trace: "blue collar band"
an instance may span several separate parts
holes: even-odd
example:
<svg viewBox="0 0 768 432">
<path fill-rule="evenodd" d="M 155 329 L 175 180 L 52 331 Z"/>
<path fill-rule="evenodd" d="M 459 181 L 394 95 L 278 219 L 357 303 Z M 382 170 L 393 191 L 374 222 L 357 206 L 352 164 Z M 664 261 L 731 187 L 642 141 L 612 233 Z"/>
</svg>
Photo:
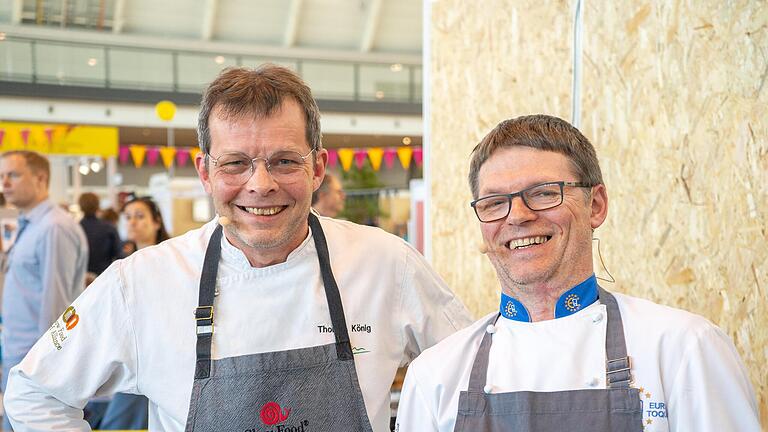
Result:
<svg viewBox="0 0 768 432">
<path fill-rule="evenodd" d="M 554 318 L 562 318 L 573 314 L 593 304 L 598 298 L 597 283 L 594 274 L 587 279 L 564 293 L 560 297 L 556 303 L 554 313 Z M 500 307 L 500 314 L 507 319 L 524 322 L 531 322 L 529 313 L 525 307 L 521 302 L 514 298 L 502 293 Z"/>
</svg>

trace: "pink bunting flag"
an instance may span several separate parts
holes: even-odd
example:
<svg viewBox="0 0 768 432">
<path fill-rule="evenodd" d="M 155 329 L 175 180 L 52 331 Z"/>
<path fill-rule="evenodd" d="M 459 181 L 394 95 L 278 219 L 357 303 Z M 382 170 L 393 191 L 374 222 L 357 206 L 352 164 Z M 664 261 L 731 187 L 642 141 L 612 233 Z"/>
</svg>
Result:
<svg viewBox="0 0 768 432">
<path fill-rule="evenodd" d="M 177 149 L 176 154 L 176 164 L 180 167 L 184 167 L 189 159 L 190 154 L 188 150 L 186 149 Z"/>
<path fill-rule="evenodd" d="M 418 167 L 421 167 L 423 162 L 423 151 L 422 147 L 415 147 L 413 150 L 413 158 L 415 161 Z"/>
<path fill-rule="evenodd" d="M 367 157 L 367 151 L 365 150 L 356 150 L 354 154 L 354 158 L 356 166 L 358 169 L 362 169 L 364 164 Z"/>
<path fill-rule="evenodd" d="M 28 144 L 28 142 L 30 134 L 30 129 L 26 128 L 24 128 L 20 130 L 20 134 L 23 141 L 25 148 Z"/>
<path fill-rule="evenodd" d="M 384 151 L 384 155 L 383 155 L 385 167 L 388 169 L 392 169 L 393 167 L 396 154 L 396 150 L 393 148 L 386 148 Z"/>
<path fill-rule="evenodd" d="M 338 154 L 337 150 L 333 149 L 329 149 L 328 152 L 328 167 L 330 168 L 334 168 L 337 166 L 338 162 Z"/>
<path fill-rule="evenodd" d="M 160 154 L 158 148 L 156 147 L 148 147 L 146 153 L 146 158 L 147 162 L 150 166 L 154 166 L 157 162 Z"/>
<path fill-rule="evenodd" d="M 119 163 L 123 165 L 127 164 L 129 159 L 130 154 L 130 150 L 128 146 L 120 146 L 119 148 L 118 159 Z"/>
<path fill-rule="evenodd" d="M 44 132 L 47 138 L 49 146 L 50 145 L 53 143 L 53 137 L 54 129 L 51 127 L 46 127 L 44 130 Z"/>
<path fill-rule="evenodd" d="M 3 142 L 5 134 L 5 129 L 0 129 L 0 147 L 2 147 Z"/>
</svg>

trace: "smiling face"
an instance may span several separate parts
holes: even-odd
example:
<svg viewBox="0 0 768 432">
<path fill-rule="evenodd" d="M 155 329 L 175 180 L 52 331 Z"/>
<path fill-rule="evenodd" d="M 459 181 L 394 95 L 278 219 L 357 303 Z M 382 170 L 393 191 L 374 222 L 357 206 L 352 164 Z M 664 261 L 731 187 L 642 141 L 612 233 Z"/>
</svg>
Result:
<svg viewBox="0 0 768 432">
<path fill-rule="evenodd" d="M 607 197 L 604 184 L 592 187 L 592 193 L 586 196 L 583 188 L 565 187 L 563 203 L 556 207 L 541 211 L 533 211 L 527 208 L 518 196 L 513 199 L 510 213 L 505 219 L 480 225 L 483 238 L 488 248 L 488 256 L 495 268 L 504 290 L 511 294 L 518 291 L 535 292 L 545 289 L 552 291 L 564 291 L 584 280 L 593 273 L 591 248 L 592 230 L 602 224 L 607 214 Z M 519 146 L 498 149 L 481 167 L 478 176 L 479 196 L 513 193 L 540 183 L 560 181 L 580 181 L 566 157 L 560 153 Z"/>
<path fill-rule="evenodd" d="M 315 159 L 311 156 L 305 159 L 302 169 L 291 175 L 290 179 L 277 182 L 268 171 L 263 160 L 256 160 L 254 174 L 243 185 L 233 186 L 224 181 L 225 174 L 209 160 L 207 168 L 204 155 L 199 154 L 196 161 L 198 173 L 207 192 L 211 195 L 218 215 L 228 218 L 230 223 L 225 226 L 225 233 L 230 243 L 242 250 L 253 266 L 264 266 L 285 261 L 289 253 L 301 243 L 308 233 L 307 219 L 309 212 L 312 192 L 319 186 L 325 171 L 326 150 L 318 150 Z M 267 158 L 279 151 L 293 151 L 305 156 L 311 149 L 306 139 L 304 113 L 293 99 L 286 99 L 272 116 L 262 118 L 251 115 L 227 118 L 215 107 L 209 121 L 211 141 L 211 156 L 215 158 L 225 153 L 240 152 L 252 157 Z"/>
</svg>

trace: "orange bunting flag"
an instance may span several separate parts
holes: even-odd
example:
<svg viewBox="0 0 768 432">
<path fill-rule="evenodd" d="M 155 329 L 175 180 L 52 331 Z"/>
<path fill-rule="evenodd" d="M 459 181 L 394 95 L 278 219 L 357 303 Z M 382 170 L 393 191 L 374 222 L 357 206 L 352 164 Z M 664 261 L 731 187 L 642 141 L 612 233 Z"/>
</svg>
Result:
<svg viewBox="0 0 768 432">
<path fill-rule="evenodd" d="M 129 148 L 130 153 L 135 166 L 139 168 L 143 165 L 146 152 L 146 147 L 142 145 L 130 145 Z"/>
<path fill-rule="evenodd" d="M 371 148 L 368 150 L 368 154 L 372 167 L 375 171 L 379 171 L 382 161 L 384 150 L 381 148 L 375 147 L 377 148 Z"/>
<path fill-rule="evenodd" d="M 195 164 L 196 158 L 197 156 L 201 151 L 199 147 L 192 147 L 194 148 L 190 148 L 189 153 L 190 158 L 193 164 Z"/>
<path fill-rule="evenodd" d="M 170 168 L 173 163 L 174 157 L 177 150 L 173 147 L 161 147 L 159 150 L 163 163 L 166 168 Z"/>
<path fill-rule="evenodd" d="M 338 149 L 338 155 L 344 171 L 349 171 L 352 165 L 354 154 L 355 153 L 353 149 L 346 148 Z"/>
<path fill-rule="evenodd" d="M 398 147 L 397 150 L 397 154 L 403 168 L 407 170 L 409 168 L 411 161 L 411 157 L 413 152 L 412 148 L 408 147 Z"/>
</svg>

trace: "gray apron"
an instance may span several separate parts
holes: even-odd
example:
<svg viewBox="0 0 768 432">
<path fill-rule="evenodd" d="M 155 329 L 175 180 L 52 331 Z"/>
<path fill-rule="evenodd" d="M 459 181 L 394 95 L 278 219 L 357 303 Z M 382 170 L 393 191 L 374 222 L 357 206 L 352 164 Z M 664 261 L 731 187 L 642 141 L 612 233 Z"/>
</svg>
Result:
<svg viewBox="0 0 768 432">
<path fill-rule="evenodd" d="M 309 222 L 316 248 L 336 342 L 331 344 L 277 352 L 262 353 L 212 360 L 211 355 L 214 309 L 214 294 L 220 251 L 222 228 L 217 226 L 209 242 L 203 266 L 199 292 L 199 306 L 195 312 L 197 327 L 197 360 L 189 412 L 185 431 L 260 432 L 322 432 L 355 431 L 372 432 L 358 381 L 348 332 L 338 287 L 332 274 L 326 240 L 317 217 L 310 213 Z"/>
<path fill-rule="evenodd" d="M 601 432 L 606 431 L 643 432 L 642 407 L 638 389 L 629 388 L 631 380 L 630 361 L 627 353 L 620 312 L 614 296 L 599 287 L 599 300 L 607 306 L 606 363 L 606 380 L 608 385 L 607 389 L 591 389 L 549 392 L 524 391 L 486 395 L 484 388 L 486 382 L 492 334 L 485 332 L 473 365 L 467 390 L 460 393 L 458 412 L 454 432 L 468 432 L 533 431 L 537 432 L 560 431 L 580 431 Z M 498 318 L 497 314 L 489 323 L 494 323 Z"/>
</svg>

